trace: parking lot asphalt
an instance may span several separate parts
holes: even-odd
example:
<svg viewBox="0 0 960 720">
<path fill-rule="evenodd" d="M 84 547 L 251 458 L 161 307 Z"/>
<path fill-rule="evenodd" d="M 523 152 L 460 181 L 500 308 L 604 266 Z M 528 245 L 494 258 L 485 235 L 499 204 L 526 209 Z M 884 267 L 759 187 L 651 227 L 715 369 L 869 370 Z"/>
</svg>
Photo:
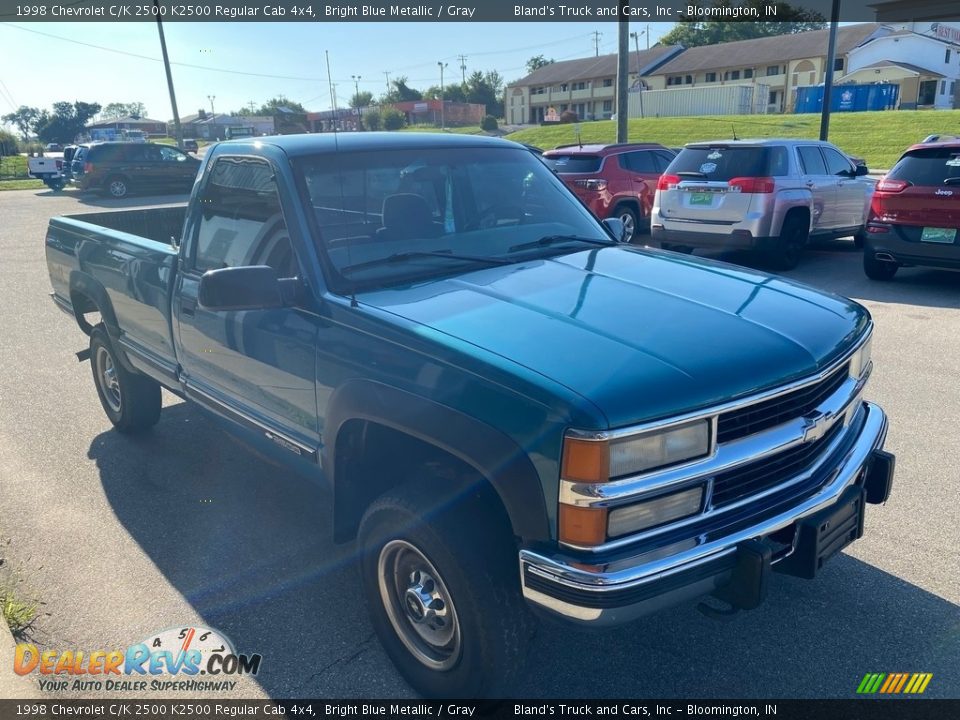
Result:
<svg viewBox="0 0 960 720">
<path fill-rule="evenodd" d="M 50 216 L 178 201 L 177 197 L 112 200 L 42 190 L 0 192 L 0 305 L 5 324 L 0 357 L 0 570 L 19 579 L 18 593 L 42 603 L 31 638 L 41 649 L 107 650 L 126 647 L 166 628 L 202 624 L 229 635 L 240 652 L 263 655 L 260 676 L 241 678 L 231 693 L 205 693 L 202 697 L 412 697 L 381 648 L 367 619 L 350 548 L 332 545 L 327 490 L 293 476 L 258 456 L 175 397 L 166 395 L 164 415 L 152 434 L 134 440 L 114 433 L 99 405 L 88 365 L 75 357 L 87 339 L 49 300 L 43 239 Z M 875 318 L 874 376 L 867 394 L 890 414 L 889 448 L 898 455 L 894 494 L 885 506 L 868 506 L 865 537 L 829 563 L 814 582 L 775 575 L 766 604 L 725 622 L 707 619 L 690 603 L 614 631 L 586 632 L 546 623 L 534 640 L 515 694 L 528 697 L 734 698 L 851 697 L 866 672 L 931 672 L 926 697 L 960 697 L 960 443 L 956 442 L 960 413 L 960 275 L 919 269 L 903 269 L 892 284 L 867 281 L 851 240 L 814 247 L 790 277 L 864 302 Z M 44 695 L 67 697 L 120 696 L 116 693 L 65 691 Z"/>
</svg>

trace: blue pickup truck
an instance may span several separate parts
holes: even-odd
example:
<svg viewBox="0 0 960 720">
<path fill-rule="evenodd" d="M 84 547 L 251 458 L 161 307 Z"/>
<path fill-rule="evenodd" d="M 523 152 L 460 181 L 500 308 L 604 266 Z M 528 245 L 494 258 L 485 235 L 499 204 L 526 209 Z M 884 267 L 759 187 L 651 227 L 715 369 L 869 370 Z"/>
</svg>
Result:
<svg viewBox="0 0 960 720">
<path fill-rule="evenodd" d="M 762 602 L 772 571 L 813 578 L 824 562 L 862 534 L 866 503 L 883 503 L 890 493 L 895 458 L 882 450 L 888 423 L 881 408 L 862 399 L 871 368 L 871 318 L 863 306 L 778 277 L 674 253 L 627 245 L 617 220 L 600 223 L 528 148 L 498 139 L 444 135 L 358 133 L 233 140 L 207 153 L 187 206 L 58 217 L 51 219 L 45 246 L 54 300 L 89 337 L 88 359 L 104 411 L 119 433 L 145 432 L 161 418 L 161 387 L 201 407 L 296 472 L 333 484 L 332 529 L 335 540 L 357 542 L 363 587 L 373 625 L 398 670 L 422 695 L 492 697 L 508 691 L 539 615 L 589 626 L 609 626 L 696 597 L 708 615 L 751 608 Z"/>
</svg>

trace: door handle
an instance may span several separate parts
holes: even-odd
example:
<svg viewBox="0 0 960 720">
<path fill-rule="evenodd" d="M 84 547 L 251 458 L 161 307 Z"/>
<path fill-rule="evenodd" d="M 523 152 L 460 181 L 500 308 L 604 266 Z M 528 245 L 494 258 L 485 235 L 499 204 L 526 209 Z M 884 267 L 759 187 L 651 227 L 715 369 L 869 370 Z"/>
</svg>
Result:
<svg viewBox="0 0 960 720">
<path fill-rule="evenodd" d="M 807 188 L 811 188 L 815 187 L 815 183 L 810 181 L 809 181 L 805 183 L 805 185 Z"/>
<path fill-rule="evenodd" d="M 195 311 L 197 306 L 196 300 L 185 298 L 181 300 L 181 313 L 182 315 L 191 317 L 195 315 Z"/>
</svg>

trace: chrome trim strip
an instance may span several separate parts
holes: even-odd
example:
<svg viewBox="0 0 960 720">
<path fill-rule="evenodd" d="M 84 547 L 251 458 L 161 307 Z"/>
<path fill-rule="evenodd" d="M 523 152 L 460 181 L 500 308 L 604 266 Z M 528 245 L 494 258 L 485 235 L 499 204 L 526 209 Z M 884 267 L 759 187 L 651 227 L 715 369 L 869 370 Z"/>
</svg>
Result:
<svg viewBox="0 0 960 720">
<path fill-rule="evenodd" d="M 604 483 L 585 483 L 561 479 L 559 493 L 559 503 L 583 507 L 613 507 L 637 500 L 645 496 L 702 482 L 706 477 L 753 462 L 805 443 L 810 421 L 801 417 L 743 438 L 716 445 L 712 455 L 663 470 L 648 472 Z M 872 366 L 868 365 L 868 369 L 858 381 L 848 379 L 816 409 L 826 418 L 826 424 L 822 426 L 824 432 L 829 431 L 837 421 L 841 419 L 860 395 L 872 371 Z"/>
<path fill-rule="evenodd" d="M 76 317 L 71 302 L 61 297 L 54 292 L 50 292 L 49 295 L 57 307 L 64 312 L 72 317 Z"/>
<path fill-rule="evenodd" d="M 652 421 L 614 430 L 596 431 L 586 431 L 568 428 L 566 435 L 575 439 L 605 441 L 642 433 L 646 431 L 664 429 L 678 424 L 728 412 L 772 399 L 796 390 L 813 385 L 823 380 L 851 358 L 872 336 L 874 326 L 872 320 L 859 342 L 839 359 L 823 370 L 816 374 L 788 384 L 738 400 L 662 420 Z"/>
<path fill-rule="evenodd" d="M 184 385 L 187 392 L 200 396 L 201 400 L 213 405 L 215 410 L 239 420 L 264 433 L 265 437 L 297 455 L 306 455 L 315 462 L 319 463 L 319 447 L 313 448 L 269 426 L 245 412 L 227 404 L 223 401 L 206 391 L 200 389 L 188 380 L 183 380 Z"/>
<path fill-rule="evenodd" d="M 865 402 L 866 416 L 855 444 L 838 465 L 830 481 L 815 494 L 793 508 L 752 526 L 671 556 L 653 561 L 624 567 L 622 563 L 617 563 L 620 569 L 609 570 L 601 564 L 594 570 L 585 569 L 581 562 L 558 556 L 554 557 L 524 549 L 518 553 L 522 579 L 525 572 L 531 572 L 550 582 L 582 591 L 601 593 L 626 590 L 657 581 L 672 574 L 736 552 L 737 545 L 745 540 L 767 536 L 833 504 L 847 488 L 856 482 L 874 450 L 883 447 L 887 431 L 887 418 L 880 407 Z M 523 582 L 523 594 L 528 600 L 574 620 L 598 622 L 607 610 L 588 609 L 551 597 L 548 603 L 542 601 L 543 594 L 530 591 Z M 620 620 L 630 618 L 629 608 L 612 608 Z M 642 614 L 642 608 L 636 608 L 637 614 Z"/>
</svg>

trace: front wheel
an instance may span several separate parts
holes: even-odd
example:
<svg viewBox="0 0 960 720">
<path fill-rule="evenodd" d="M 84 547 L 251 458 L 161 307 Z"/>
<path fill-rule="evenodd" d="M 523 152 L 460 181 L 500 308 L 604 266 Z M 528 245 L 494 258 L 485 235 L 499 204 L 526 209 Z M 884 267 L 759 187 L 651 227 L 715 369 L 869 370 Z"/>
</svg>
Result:
<svg viewBox="0 0 960 720">
<path fill-rule="evenodd" d="M 118 432 L 132 434 L 142 432 L 153 426 L 159 419 L 162 407 L 162 398 L 160 385 L 148 377 L 127 370 L 118 360 L 110 339 L 103 326 L 93 328 L 90 338 L 90 353 L 93 378 L 103 409 Z"/>
<path fill-rule="evenodd" d="M 509 526 L 499 520 L 494 501 L 478 493 L 450 509 L 437 495 L 443 492 L 444 481 L 438 477 L 435 481 L 407 485 L 378 499 L 365 513 L 359 532 L 363 588 L 373 625 L 384 648 L 400 673 L 417 692 L 428 697 L 488 697 L 501 695 L 508 681 L 516 677 L 534 625 L 520 592 L 516 552 Z"/>
</svg>

